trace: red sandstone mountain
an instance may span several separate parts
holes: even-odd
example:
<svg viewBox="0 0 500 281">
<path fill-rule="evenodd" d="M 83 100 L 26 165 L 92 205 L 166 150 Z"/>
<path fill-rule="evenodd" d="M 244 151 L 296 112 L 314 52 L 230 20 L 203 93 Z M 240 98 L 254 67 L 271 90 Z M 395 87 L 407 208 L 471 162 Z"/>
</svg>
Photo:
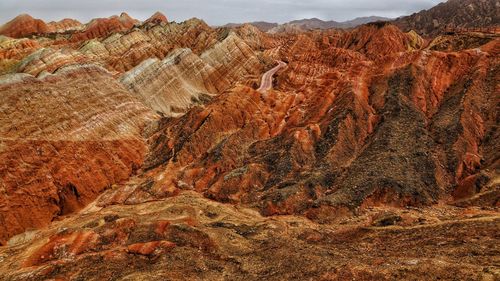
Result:
<svg viewBox="0 0 500 281">
<path fill-rule="evenodd" d="M 498 34 L 458 32 L 426 39 L 388 23 L 370 23 L 349 31 L 319 30 L 289 34 L 267 34 L 248 24 L 234 29 L 212 28 L 196 18 L 182 23 L 169 23 L 158 13 L 143 25 L 125 15 L 95 20 L 82 29 L 72 28 L 61 34 L 18 39 L 5 37 L 0 38 L 0 179 L 0 280 L 39 280 L 56 279 L 83 280 L 213 279 L 258 280 L 350 280 L 451 279 L 490 280 L 498 279 L 499 170 L 498 111 L 500 63 Z M 277 61 L 287 62 L 268 83 L 271 89 L 258 91 L 264 73 L 275 66 Z"/>
<path fill-rule="evenodd" d="M 16 38 L 26 37 L 32 35 L 42 35 L 50 33 L 63 33 L 69 31 L 73 31 L 73 40 L 80 40 L 91 39 L 97 37 L 102 37 L 114 32 L 126 31 L 130 29 L 135 25 L 139 23 L 139 21 L 132 18 L 127 13 L 123 13 L 119 16 L 113 16 L 109 18 L 104 18 L 94 19 L 86 25 L 83 25 L 78 21 L 71 19 L 66 19 L 56 22 L 51 22 L 47 24 L 43 21 L 38 19 L 35 19 L 28 15 L 20 15 L 4 25 L 0 29 L 0 34 L 3 35 Z M 156 13 L 147 21 L 155 21 L 155 23 L 167 20 L 163 15 Z"/>
<path fill-rule="evenodd" d="M 39 19 L 35 19 L 29 15 L 25 14 L 22 14 L 0 27 L 0 34 L 3 35 L 16 38 L 23 37 L 35 34 L 40 34 L 49 33 L 50 29 L 45 22 Z"/>
</svg>

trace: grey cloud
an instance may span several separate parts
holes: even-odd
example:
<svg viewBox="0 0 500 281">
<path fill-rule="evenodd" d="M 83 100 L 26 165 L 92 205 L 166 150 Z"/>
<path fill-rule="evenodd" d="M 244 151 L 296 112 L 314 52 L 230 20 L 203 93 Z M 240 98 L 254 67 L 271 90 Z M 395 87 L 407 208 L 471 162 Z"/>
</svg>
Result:
<svg viewBox="0 0 500 281">
<path fill-rule="evenodd" d="M 49 21 L 70 17 L 84 22 L 97 17 L 106 17 L 124 11 L 139 19 L 145 19 L 157 11 L 161 11 L 171 20 L 182 21 L 194 17 L 201 18 L 213 25 L 218 25 L 230 22 L 245 22 L 261 20 L 272 22 L 285 22 L 296 19 L 316 17 L 326 20 L 335 20 L 340 21 L 352 19 L 356 17 L 373 15 L 391 17 L 395 17 L 410 14 L 433 6 L 444 0 L 306 0 L 255 0 L 251 1 L 245 0 L 207 0 L 203 1 L 197 0 L 144 0 L 140 1 L 128 0 L 88 0 L 82 1 L 60 0 L 0 0 L 0 22 L 5 22 L 22 13 L 28 13 L 35 17 Z"/>
</svg>

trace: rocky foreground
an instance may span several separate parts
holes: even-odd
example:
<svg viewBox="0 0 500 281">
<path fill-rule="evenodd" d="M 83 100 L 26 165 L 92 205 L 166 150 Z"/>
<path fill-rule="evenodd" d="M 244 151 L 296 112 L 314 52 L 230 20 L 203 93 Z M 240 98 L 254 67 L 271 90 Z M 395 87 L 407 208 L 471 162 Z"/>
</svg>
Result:
<svg viewBox="0 0 500 281">
<path fill-rule="evenodd" d="M 97 19 L 87 24 L 70 21 L 46 24 L 24 14 L 0 28 L 0 87 L 0 245 L 0 280 L 152 280 L 156 279 L 245 280 L 321 279 L 326 280 L 494 280 L 500 278 L 499 147 L 500 40 L 498 33 L 460 30 L 423 38 L 415 31 L 404 32 L 390 23 L 367 24 L 350 31 L 332 30 L 267 34 L 250 25 L 215 29 L 196 19 L 172 24 L 160 13 L 141 23 L 124 14 L 106 19 Z M 275 66 L 278 60 L 288 64 L 276 74 L 272 90 L 257 92 L 262 74 Z"/>
</svg>

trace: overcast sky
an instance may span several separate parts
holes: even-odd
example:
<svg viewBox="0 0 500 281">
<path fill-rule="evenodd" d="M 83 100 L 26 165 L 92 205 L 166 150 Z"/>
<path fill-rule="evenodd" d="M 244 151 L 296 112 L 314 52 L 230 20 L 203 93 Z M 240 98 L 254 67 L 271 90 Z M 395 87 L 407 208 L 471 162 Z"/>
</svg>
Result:
<svg viewBox="0 0 500 281">
<path fill-rule="evenodd" d="M 140 20 L 144 20 L 156 11 L 162 11 L 169 20 L 182 21 L 194 17 L 200 18 L 212 25 L 220 25 L 231 22 L 240 22 L 263 21 L 284 23 L 291 20 L 316 17 L 325 20 L 345 21 L 357 17 L 376 15 L 394 18 L 429 8 L 444 0 L 138 0 L 4 0 L 0 0 L 0 22 L 4 23 L 21 13 L 27 13 L 35 17 L 48 21 L 66 18 L 74 18 L 84 22 L 97 17 L 107 17 L 111 15 L 118 14 L 123 11 Z"/>
</svg>

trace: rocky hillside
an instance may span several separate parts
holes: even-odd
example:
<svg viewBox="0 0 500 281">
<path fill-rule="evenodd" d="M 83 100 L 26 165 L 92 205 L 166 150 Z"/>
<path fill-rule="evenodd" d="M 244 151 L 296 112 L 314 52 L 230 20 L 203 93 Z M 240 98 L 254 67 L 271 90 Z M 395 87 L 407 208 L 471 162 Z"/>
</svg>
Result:
<svg viewBox="0 0 500 281">
<path fill-rule="evenodd" d="M 500 70 L 500 38 L 498 33 L 458 32 L 424 39 L 415 32 L 406 32 L 391 23 L 369 23 L 348 31 L 318 30 L 273 34 L 265 33 L 251 25 L 229 28 L 212 28 L 197 18 L 175 24 L 159 13 L 141 23 L 124 14 L 73 27 L 46 30 L 38 21 L 31 25 L 6 24 L 9 36 L 0 38 L 0 280 L 285 280 L 457 280 L 495 280 L 500 278 L 498 263 L 500 239 L 498 235 L 500 196 L 498 110 Z M 267 81 L 265 75 L 279 60 L 288 64 Z M 258 90 L 262 80 L 270 85 L 270 90 Z"/>
<path fill-rule="evenodd" d="M 474 29 L 481 28 L 485 30 L 497 28 L 500 28 L 500 0 L 449 0 L 430 9 L 419 12 L 409 16 L 400 18 L 394 21 L 395 24 L 405 31 L 413 30 L 422 35 L 435 35 L 447 31 L 459 29 Z"/>
</svg>

